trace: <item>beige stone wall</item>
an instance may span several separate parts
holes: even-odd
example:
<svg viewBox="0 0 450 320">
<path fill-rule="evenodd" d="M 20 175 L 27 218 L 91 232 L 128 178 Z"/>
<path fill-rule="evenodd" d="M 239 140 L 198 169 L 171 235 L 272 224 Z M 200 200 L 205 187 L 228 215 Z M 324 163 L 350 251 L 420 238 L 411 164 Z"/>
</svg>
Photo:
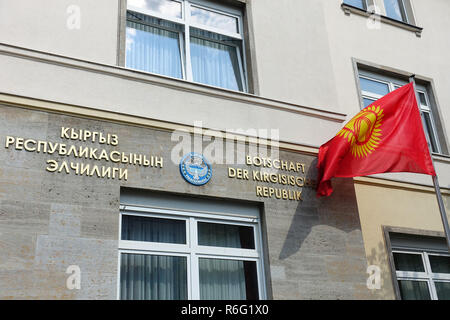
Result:
<svg viewBox="0 0 450 320">
<path fill-rule="evenodd" d="M 387 249 L 384 236 L 383 227 L 396 227 L 421 231 L 428 231 L 443 232 L 443 228 L 436 197 L 432 189 L 418 186 L 365 179 L 355 179 L 355 189 L 367 260 L 369 265 L 378 265 L 381 269 L 382 284 L 378 294 L 382 299 L 391 299 L 395 298 Z M 442 191 L 448 214 L 450 195 L 447 190 Z"/>
<path fill-rule="evenodd" d="M 330 198 L 318 200 L 312 188 L 284 187 L 288 189 L 302 190 L 303 202 L 261 197 L 255 191 L 257 185 L 271 186 L 270 183 L 232 179 L 228 177 L 228 167 L 252 169 L 244 164 L 213 164 L 213 177 L 206 186 L 196 187 L 184 181 L 179 172 L 179 164 L 171 162 L 171 151 L 176 143 L 169 140 L 172 132 L 33 110 L 2 105 L 0 112 L 0 211 L 0 298 L 53 299 L 116 299 L 117 283 L 120 187 L 127 187 L 206 197 L 245 201 L 259 204 L 263 209 L 261 214 L 268 298 L 283 299 L 342 299 L 371 298 L 372 294 L 366 287 L 366 260 L 353 183 L 349 179 L 337 181 L 336 193 Z M 163 169 L 121 164 L 117 166 L 129 169 L 127 181 L 78 175 L 74 171 L 48 172 L 46 160 L 53 159 L 60 165 L 64 161 L 75 161 L 100 165 L 114 165 L 104 160 L 75 159 L 64 155 L 31 152 L 13 147 L 5 148 L 7 136 L 69 144 L 156 155 L 164 157 Z M 119 145 L 115 147 L 90 142 L 70 141 L 60 136 L 62 126 L 114 134 L 119 136 Z M 295 152 L 280 151 L 281 160 L 305 163 L 305 178 L 315 179 L 315 157 Z M 81 270 L 81 290 L 67 290 L 66 285 L 68 265 L 79 265 Z"/>
<path fill-rule="evenodd" d="M 424 28 L 420 38 L 410 30 L 384 23 L 377 29 L 367 28 L 367 17 L 353 14 L 346 15 L 340 7 L 342 0 L 245 0 L 252 32 L 250 46 L 259 96 L 233 92 L 123 69 L 117 67 L 119 1 L 56 0 L 50 1 L 0 0 L 0 100 L 6 102 L 23 100 L 40 108 L 86 116 L 122 120 L 120 124 L 1 106 L 0 135 L 27 135 L 37 138 L 58 140 L 59 126 L 66 125 L 117 130 L 125 140 L 124 145 L 131 149 L 154 148 L 162 153 L 168 151 L 168 131 L 145 128 L 148 123 L 163 123 L 162 127 L 192 126 L 194 121 L 201 120 L 204 127 L 219 131 L 242 128 L 280 129 L 281 145 L 292 150 L 307 150 L 312 154 L 339 130 L 346 118 L 360 110 L 354 60 L 415 75 L 433 82 L 447 141 L 450 135 L 450 90 L 450 63 L 446 53 L 450 51 L 448 38 L 450 2 L 446 0 L 412 1 L 418 26 Z M 208 189 L 196 188 L 183 184 L 177 170 L 165 168 L 164 173 L 132 169 L 129 182 L 106 181 L 76 176 L 67 180 L 64 175 L 45 172 L 45 157 L 39 154 L 6 151 L 1 146 L 0 158 L 5 164 L 0 171 L 0 297 L 115 298 L 118 194 L 121 185 L 209 196 L 219 196 L 256 201 L 253 186 L 225 179 L 213 181 Z M 332 298 L 371 297 L 394 298 L 381 227 L 386 225 L 438 231 L 442 229 L 433 194 L 417 185 L 432 185 L 429 177 L 412 174 L 381 175 L 399 184 L 378 180 L 370 184 L 357 182 L 355 191 L 349 180 L 337 180 L 336 194 L 328 199 L 316 200 L 311 193 L 302 204 L 265 201 L 273 298 Z M 89 275 L 85 279 L 86 291 L 77 293 L 64 291 L 60 284 L 66 280 L 65 267 L 73 258 L 82 260 Z M 366 255 L 369 264 L 380 264 L 383 269 L 383 289 L 372 297 L 365 287 Z M 449 204 L 450 174 L 448 157 L 436 157 L 436 167 Z M 74 4 L 82 9 L 81 30 L 67 29 L 67 7 Z M 312 163 L 313 157 L 292 152 L 285 155 Z M 105 271 L 99 276 L 96 269 L 99 263 L 105 264 Z M 226 177 L 226 167 L 219 167 L 217 175 Z M 401 186 L 403 182 L 413 184 L 408 187 Z M 103 252 L 98 257 L 92 252 Z"/>
</svg>

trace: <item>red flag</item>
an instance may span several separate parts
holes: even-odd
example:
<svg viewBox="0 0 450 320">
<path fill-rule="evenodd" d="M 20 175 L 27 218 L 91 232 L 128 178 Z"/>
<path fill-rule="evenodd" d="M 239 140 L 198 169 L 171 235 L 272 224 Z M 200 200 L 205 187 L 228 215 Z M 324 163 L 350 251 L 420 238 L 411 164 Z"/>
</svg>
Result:
<svg viewBox="0 0 450 320">
<path fill-rule="evenodd" d="M 342 130 L 332 139 L 320 147 L 317 166 L 318 170 L 318 181 L 317 196 L 329 196 L 333 190 L 330 181 L 332 177 L 354 177 L 389 172 L 410 172 L 436 175 L 430 155 L 422 124 L 420 113 L 417 106 L 417 102 L 413 84 L 410 83 L 388 94 L 365 108 L 346 124 Z"/>
</svg>

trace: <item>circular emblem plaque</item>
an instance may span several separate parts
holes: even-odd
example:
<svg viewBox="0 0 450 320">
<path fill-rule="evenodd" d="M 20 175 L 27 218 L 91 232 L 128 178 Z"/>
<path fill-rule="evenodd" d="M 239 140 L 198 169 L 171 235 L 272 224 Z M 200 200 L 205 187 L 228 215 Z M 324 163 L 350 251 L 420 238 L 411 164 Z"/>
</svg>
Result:
<svg viewBox="0 0 450 320">
<path fill-rule="evenodd" d="M 206 184 L 211 179 L 212 173 L 211 165 L 208 162 L 203 155 L 196 153 L 192 152 L 187 154 L 181 159 L 180 166 L 180 170 L 181 174 L 186 181 L 194 185 L 198 186 Z"/>
</svg>

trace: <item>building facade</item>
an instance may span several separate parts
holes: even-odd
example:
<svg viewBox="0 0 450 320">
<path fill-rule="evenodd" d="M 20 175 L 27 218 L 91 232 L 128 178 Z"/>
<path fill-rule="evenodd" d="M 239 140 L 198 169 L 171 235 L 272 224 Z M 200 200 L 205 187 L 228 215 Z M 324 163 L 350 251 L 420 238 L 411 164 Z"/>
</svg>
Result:
<svg viewBox="0 0 450 320">
<path fill-rule="evenodd" d="M 450 101 L 449 22 L 450 4 L 447 0 L 102 0 L 0 1 L 0 299 L 450 299 L 450 257 L 430 176 L 402 173 L 333 180 L 334 193 L 328 198 L 315 198 L 318 147 L 333 137 L 351 116 L 384 95 L 407 83 L 412 73 L 416 75 L 419 103 L 447 213 L 450 209 Z"/>
</svg>

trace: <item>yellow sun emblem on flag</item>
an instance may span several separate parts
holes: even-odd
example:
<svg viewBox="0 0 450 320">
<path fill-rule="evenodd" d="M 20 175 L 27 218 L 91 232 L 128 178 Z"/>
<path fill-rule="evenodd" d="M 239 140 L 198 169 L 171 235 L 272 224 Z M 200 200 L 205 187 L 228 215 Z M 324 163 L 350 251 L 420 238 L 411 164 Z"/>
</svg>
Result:
<svg viewBox="0 0 450 320">
<path fill-rule="evenodd" d="M 351 153 L 356 158 L 362 158 L 367 156 L 373 152 L 378 146 L 381 140 L 382 133 L 381 126 L 384 115 L 381 107 L 370 106 L 364 109 L 348 122 L 342 130 L 338 132 L 337 136 L 343 137 L 345 140 L 346 138 L 351 145 Z"/>
</svg>

